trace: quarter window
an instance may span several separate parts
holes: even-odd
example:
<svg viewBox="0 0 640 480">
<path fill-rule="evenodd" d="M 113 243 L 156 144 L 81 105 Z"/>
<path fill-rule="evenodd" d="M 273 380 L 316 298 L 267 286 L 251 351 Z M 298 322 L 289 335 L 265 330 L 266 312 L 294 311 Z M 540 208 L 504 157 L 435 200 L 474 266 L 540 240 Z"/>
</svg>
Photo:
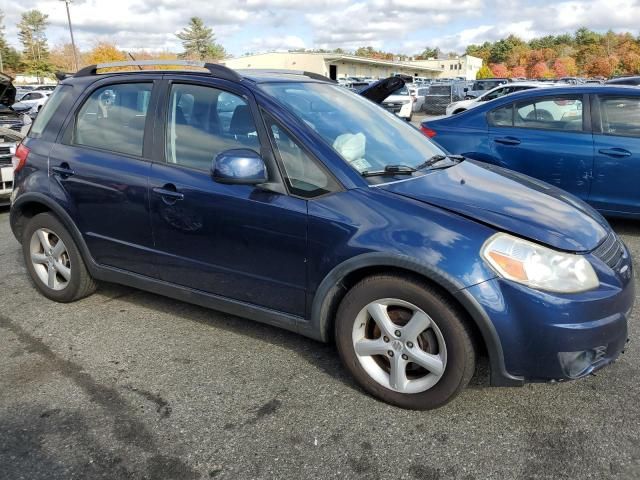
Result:
<svg viewBox="0 0 640 480">
<path fill-rule="evenodd" d="M 296 141 L 273 119 L 268 119 L 269 130 L 280 157 L 284 170 L 284 176 L 291 193 L 302 197 L 309 198 L 325 194 L 338 189 L 336 181 L 310 157 Z"/>
<path fill-rule="evenodd" d="M 569 97 L 562 97 L 539 99 L 532 101 L 520 102 L 515 105 L 514 120 L 514 126 L 522 128 L 543 129 L 569 131 L 581 131 L 583 128 L 582 109 L 582 97 L 571 96 Z"/>
<path fill-rule="evenodd" d="M 142 156 L 143 140 L 148 106 L 151 95 L 152 83 L 126 83 L 106 86 L 95 90 L 83 105 L 78 113 L 74 134 L 74 144 L 81 145 L 132 155 Z"/>
<path fill-rule="evenodd" d="M 167 127 L 166 144 L 167 162 L 209 172 L 216 156 L 225 150 L 239 148 L 249 148 L 259 153 L 260 147 L 254 120 L 248 103 L 240 96 L 214 88 L 197 85 L 174 84 L 171 89 Z"/>
<path fill-rule="evenodd" d="M 610 135 L 640 137 L 640 97 L 608 97 L 600 98 L 600 108 L 603 133 Z"/>
<path fill-rule="evenodd" d="M 513 111 L 512 104 L 493 110 L 488 114 L 488 122 L 490 126 L 513 126 Z"/>
</svg>

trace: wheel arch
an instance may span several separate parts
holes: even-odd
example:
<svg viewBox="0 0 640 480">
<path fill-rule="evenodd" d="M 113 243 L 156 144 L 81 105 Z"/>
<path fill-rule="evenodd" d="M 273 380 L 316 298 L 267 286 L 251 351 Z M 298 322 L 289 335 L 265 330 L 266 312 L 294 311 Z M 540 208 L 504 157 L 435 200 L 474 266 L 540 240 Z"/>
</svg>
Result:
<svg viewBox="0 0 640 480">
<path fill-rule="evenodd" d="M 10 212 L 10 225 L 14 236 L 21 244 L 22 240 L 22 234 L 28 221 L 36 215 L 42 213 L 49 212 L 55 215 L 63 224 L 67 229 L 78 247 L 85 263 L 90 271 L 95 264 L 92 257 L 80 232 L 76 225 L 67 211 L 53 199 L 41 193 L 35 192 L 29 192 L 22 195 L 12 204 Z"/>
<path fill-rule="evenodd" d="M 491 370 L 491 384 L 498 386 L 519 386 L 523 384 L 523 379 L 511 375 L 506 371 L 502 347 L 498 334 L 487 314 L 473 297 L 457 279 L 433 266 L 420 264 L 408 257 L 375 253 L 367 253 L 347 260 L 334 268 L 326 275 L 316 291 L 311 305 L 310 320 L 301 333 L 325 342 L 332 341 L 334 320 L 339 304 L 349 288 L 368 276 L 382 273 L 387 274 L 394 273 L 406 275 L 430 284 L 459 307 L 461 313 L 465 315 L 472 329 L 479 347 L 486 352 L 489 358 Z"/>
</svg>

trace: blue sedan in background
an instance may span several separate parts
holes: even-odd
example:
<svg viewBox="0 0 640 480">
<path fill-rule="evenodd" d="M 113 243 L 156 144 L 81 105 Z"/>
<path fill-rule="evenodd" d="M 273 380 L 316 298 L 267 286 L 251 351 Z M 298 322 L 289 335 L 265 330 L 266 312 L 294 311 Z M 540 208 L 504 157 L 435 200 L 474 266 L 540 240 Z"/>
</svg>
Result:
<svg viewBox="0 0 640 480">
<path fill-rule="evenodd" d="M 420 129 L 449 152 L 511 169 L 534 177 L 567 191 L 588 202 L 605 215 L 640 218 L 640 89 L 632 87 L 581 86 L 549 89 L 534 89 L 508 95 L 452 117 L 423 122 Z"/>
</svg>

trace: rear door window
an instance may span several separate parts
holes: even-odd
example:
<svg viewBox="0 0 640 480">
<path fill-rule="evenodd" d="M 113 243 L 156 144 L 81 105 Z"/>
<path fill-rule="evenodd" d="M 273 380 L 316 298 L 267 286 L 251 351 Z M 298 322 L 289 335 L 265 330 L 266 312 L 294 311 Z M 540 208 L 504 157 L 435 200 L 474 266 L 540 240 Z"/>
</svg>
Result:
<svg viewBox="0 0 640 480">
<path fill-rule="evenodd" d="M 80 145 L 141 157 L 143 149 L 143 140 L 149 102 L 153 84 L 149 83 L 129 83 L 108 85 L 95 90 L 85 102 L 78 112 L 76 122 L 73 140 L 73 144 Z"/>
<path fill-rule="evenodd" d="M 513 126 L 513 103 L 505 106 L 495 109 L 489 112 L 487 116 L 487 120 L 490 126 L 507 127 Z"/>
<path fill-rule="evenodd" d="M 541 98 L 520 102 L 515 105 L 514 120 L 514 126 L 522 128 L 541 129 L 568 131 L 583 131 L 583 114 L 582 95 L 579 96 L 560 96 L 553 98 Z"/>
<path fill-rule="evenodd" d="M 600 113 L 603 133 L 609 135 L 636 137 L 640 138 L 640 97 L 632 96 L 634 97 L 600 97 Z"/>
</svg>

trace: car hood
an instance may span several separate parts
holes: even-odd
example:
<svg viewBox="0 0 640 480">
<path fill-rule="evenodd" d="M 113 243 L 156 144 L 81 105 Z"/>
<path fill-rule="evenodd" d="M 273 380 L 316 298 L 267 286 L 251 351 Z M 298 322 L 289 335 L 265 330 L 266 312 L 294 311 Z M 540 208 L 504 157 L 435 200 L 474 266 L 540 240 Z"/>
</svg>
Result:
<svg viewBox="0 0 640 480">
<path fill-rule="evenodd" d="M 376 103 L 380 104 L 395 91 L 404 86 L 405 82 L 401 77 L 390 77 L 378 81 L 371 84 L 367 87 L 358 92 L 362 96 Z"/>
<path fill-rule="evenodd" d="M 422 176 L 402 181 L 379 185 L 382 189 L 448 210 L 507 232 L 545 244 L 560 250 L 578 252 L 590 251 L 600 244 L 608 232 L 608 225 L 602 216 L 582 201 L 565 192 L 550 185 L 527 176 L 498 167 L 466 160 L 449 168 L 431 170 Z"/>
</svg>

